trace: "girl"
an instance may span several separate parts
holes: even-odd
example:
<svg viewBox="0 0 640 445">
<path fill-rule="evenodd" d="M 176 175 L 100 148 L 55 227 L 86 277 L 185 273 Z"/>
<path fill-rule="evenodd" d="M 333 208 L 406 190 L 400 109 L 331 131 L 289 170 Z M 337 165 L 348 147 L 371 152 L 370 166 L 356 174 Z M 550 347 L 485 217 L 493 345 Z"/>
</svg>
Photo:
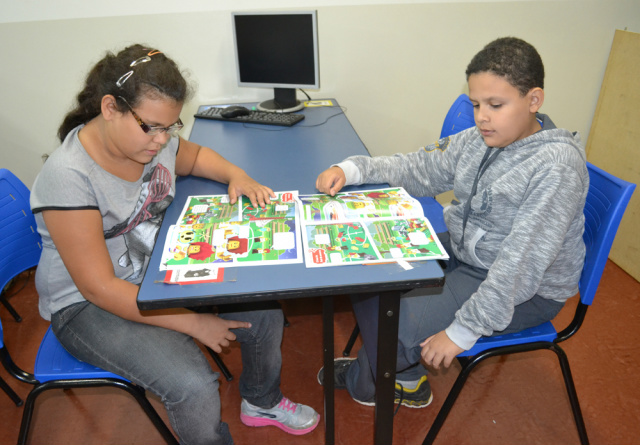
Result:
<svg viewBox="0 0 640 445">
<path fill-rule="evenodd" d="M 124 377 L 161 397 L 173 428 L 182 444 L 233 444 L 227 425 L 221 421 L 217 377 L 193 338 L 217 352 L 236 339 L 242 344 L 243 371 L 239 382 L 243 423 L 253 426 L 274 425 L 292 434 L 304 434 L 316 428 L 320 416 L 310 407 L 290 402 L 279 390 L 283 317 L 279 309 L 218 314 L 192 312 L 185 309 L 140 312 L 135 301 L 164 212 L 174 197 L 176 175 L 195 175 L 228 184 L 229 197 L 233 204 L 240 195 L 246 195 L 254 206 L 269 203 L 274 191 L 250 178 L 244 171 L 210 150 L 176 136 L 183 125 L 178 116 L 191 91 L 177 65 L 160 51 L 133 44 L 116 55 L 107 54 L 89 73 L 75 109 L 66 116 L 57 134 L 63 144 L 49 157 L 32 188 L 31 203 L 43 241 L 43 251 L 36 275 L 40 314 L 52 323 L 53 332 L 68 351 L 78 358 Z"/>
</svg>

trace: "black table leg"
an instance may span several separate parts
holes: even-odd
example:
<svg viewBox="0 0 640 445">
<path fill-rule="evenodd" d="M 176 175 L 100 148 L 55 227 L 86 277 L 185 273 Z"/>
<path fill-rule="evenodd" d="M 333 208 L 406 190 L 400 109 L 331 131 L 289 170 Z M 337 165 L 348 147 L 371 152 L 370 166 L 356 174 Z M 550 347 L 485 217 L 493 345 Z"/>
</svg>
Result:
<svg viewBox="0 0 640 445">
<path fill-rule="evenodd" d="M 323 304 L 323 350 L 324 372 L 323 388 L 324 388 L 325 411 L 324 415 L 325 427 L 325 445 L 333 445 L 335 441 L 334 394 L 334 375 L 333 371 L 334 351 L 334 324 L 333 320 L 334 314 L 334 296 L 322 296 Z"/>
<path fill-rule="evenodd" d="M 376 371 L 376 395 L 374 444 L 379 445 L 392 445 L 393 431 L 393 418 L 395 391 L 395 381 L 397 358 L 397 350 L 399 315 L 400 297 L 402 292 L 396 291 L 381 293 L 379 297 L 378 328 L 378 349 Z"/>
</svg>

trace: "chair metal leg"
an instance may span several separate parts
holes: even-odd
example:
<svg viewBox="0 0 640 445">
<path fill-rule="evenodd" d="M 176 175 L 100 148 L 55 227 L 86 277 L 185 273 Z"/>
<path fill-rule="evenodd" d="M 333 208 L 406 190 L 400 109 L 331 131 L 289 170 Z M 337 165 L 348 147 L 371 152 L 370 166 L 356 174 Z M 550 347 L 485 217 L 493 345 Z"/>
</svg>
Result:
<svg viewBox="0 0 640 445">
<path fill-rule="evenodd" d="M 21 322 L 22 318 L 4 296 L 5 295 L 0 295 L 0 303 L 2 303 L 15 320 L 17 322 Z"/>
<path fill-rule="evenodd" d="M 26 400 L 17 445 L 26 445 L 36 399 L 38 395 L 48 390 L 55 389 L 65 389 L 109 386 L 123 389 L 133 396 L 168 445 L 180 445 L 172 433 L 160 417 L 157 412 L 146 398 L 144 389 L 132 383 L 123 380 L 105 379 L 57 380 L 43 383 L 37 386 L 31 391 Z"/>
<path fill-rule="evenodd" d="M 34 385 L 38 383 L 33 374 L 27 372 L 18 367 L 13 361 L 10 356 L 5 346 L 0 349 L 0 361 L 5 368 L 12 376 L 21 381 L 30 384 Z"/>
<path fill-rule="evenodd" d="M 216 364 L 227 381 L 231 381 L 233 380 L 233 376 L 229 370 L 224 363 L 221 357 L 214 351 L 208 347 L 206 345 L 206 348 Z"/>
<path fill-rule="evenodd" d="M 26 400 L 24 405 L 22 418 L 17 444 L 20 445 L 25 445 L 26 443 L 30 427 L 36 397 L 39 393 L 38 386 L 31 391 Z"/>
<path fill-rule="evenodd" d="M 343 356 L 345 357 L 349 356 L 356 340 L 360 332 L 360 329 L 358 324 L 356 323 L 348 341 L 342 353 Z"/>
<path fill-rule="evenodd" d="M 460 361 L 463 365 L 460 373 L 457 378 L 440 410 L 426 436 L 423 442 L 423 445 L 431 445 L 434 441 L 452 408 L 472 370 L 482 361 L 489 356 L 484 356 L 480 353 L 479 355 L 470 360 Z"/>
<path fill-rule="evenodd" d="M 589 442 L 584 421 L 578 399 L 569 364 L 568 359 L 564 350 L 554 343 L 552 347 L 548 348 L 555 352 L 558 358 L 563 375 L 566 388 L 580 439 L 582 445 L 588 445 Z"/>
<path fill-rule="evenodd" d="M 126 390 L 135 397 L 141 407 L 168 445 L 180 445 L 176 439 L 147 398 L 145 394 L 145 391 L 142 387 L 126 382 L 119 381 L 117 385 Z"/>
<path fill-rule="evenodd" d="M 23 405 L 23 401 L 7 383 L 0 376 L 0 387 L 11 399 L 17 407 L 19 407 Z"/>
<path fill-rule="evenodd" d="M 509 346 L 484 351 L 473 357 L 465 357 L 459 359 L 463 366 L 461 371 L 424 440 L 422 445 L 431 445 L 434 441 L 436 437 L 459 395 L 463 386 L 470 374 L 477 364 L 486 359 L 491 357 L 531 351 L 545 349 L 549 349 L 556 353 L 560 364 L 577 428 L 580 439 L 582 445 L 588 445 L 589 443 L 584 422 L 578 400 L 567 357 L 563 350 L 556 343 L 550 342 L 535 342 L 531 343 Z"/>
</svg>

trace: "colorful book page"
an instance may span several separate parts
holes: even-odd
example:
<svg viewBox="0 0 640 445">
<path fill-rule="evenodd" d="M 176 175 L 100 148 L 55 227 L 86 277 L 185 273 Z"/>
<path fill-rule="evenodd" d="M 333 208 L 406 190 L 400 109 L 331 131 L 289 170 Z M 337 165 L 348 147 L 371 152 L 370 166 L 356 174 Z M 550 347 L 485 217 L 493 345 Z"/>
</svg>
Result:
<svg viewBox="0 0 640 445">
<path fill-rule="evenodd" d="M 367 264 L 402 260 L 409 261 L 449 258 L 434 232 L 428 220 L 424 217 L 407 219 L 390 218 L 352 222 L 313 224 L 305 225 L 303 234 L 305 250 L 305 259 L 307 267 L 318 267 L 355 264 Z"/>
<path fill-rule="evenodd" d="M 352 221 L 390 217 L 396 217 L 407 218 L 424 216 L 422 208 L 417 200 L 412 197 L 401 187 L 383 189 L 337 193 L 334 197 L 324 194 L 302 195 L 298 196 L 301 212 L 302 224 L 336 221 Z"/>
</svg>

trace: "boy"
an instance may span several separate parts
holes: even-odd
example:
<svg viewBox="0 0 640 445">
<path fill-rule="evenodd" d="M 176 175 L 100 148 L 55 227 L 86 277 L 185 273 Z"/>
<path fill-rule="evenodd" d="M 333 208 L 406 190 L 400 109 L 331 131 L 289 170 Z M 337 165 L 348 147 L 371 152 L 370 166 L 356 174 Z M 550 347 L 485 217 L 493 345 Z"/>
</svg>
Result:
<svg viewBox="0 0 640 445">
<path fill-rule="evenodd" d="M 347 184 L 382 183 L 405 187 L 413 196 L 432 196 L 453 189 L 457 200 L 443 212 L 449 232 L 439 235 L 451 258 L 446 267 L 446 283 L 441 295 L 426 295 L 419 289 L 406 293 L 401 300 L 396 391 L 396 403 L 415 408 L 427 406 L 433 400 L 426 370 L 419 362 L 438 369 L 442 363 L 447 368 L 458 354 L 471 348 L 479 337 L 515 332 L 553 319 L 568 298 L 576 294 L 585 252 L 582 236 L 584 224 L 583 208 L 588 188 L 586 157 L 578 135 L 556 127 L 548 116 L 537 113 L 544 101 L 544 69 L 541 58 L 533 46 L 519 39 L 508 37 L 492 41 L 476 55 L 467 67 L 466 74 L 476 126 L 412 153 L 383 157 L 352 157 L 320 174 L 315 185 L 319 191 L 333 195 Z M 375 383 L 365 348 L 361 348 L 356 359 L 336 359 L 334 366 L 336 387 L 345 388 L 357 402 L 367 405 L 374 404 Z M 371 299 L 354 298 L 353 303 L 366 344 L 370 315 Z M 322 384 L 322 369 L 317 377 Z"/>
</svg>

